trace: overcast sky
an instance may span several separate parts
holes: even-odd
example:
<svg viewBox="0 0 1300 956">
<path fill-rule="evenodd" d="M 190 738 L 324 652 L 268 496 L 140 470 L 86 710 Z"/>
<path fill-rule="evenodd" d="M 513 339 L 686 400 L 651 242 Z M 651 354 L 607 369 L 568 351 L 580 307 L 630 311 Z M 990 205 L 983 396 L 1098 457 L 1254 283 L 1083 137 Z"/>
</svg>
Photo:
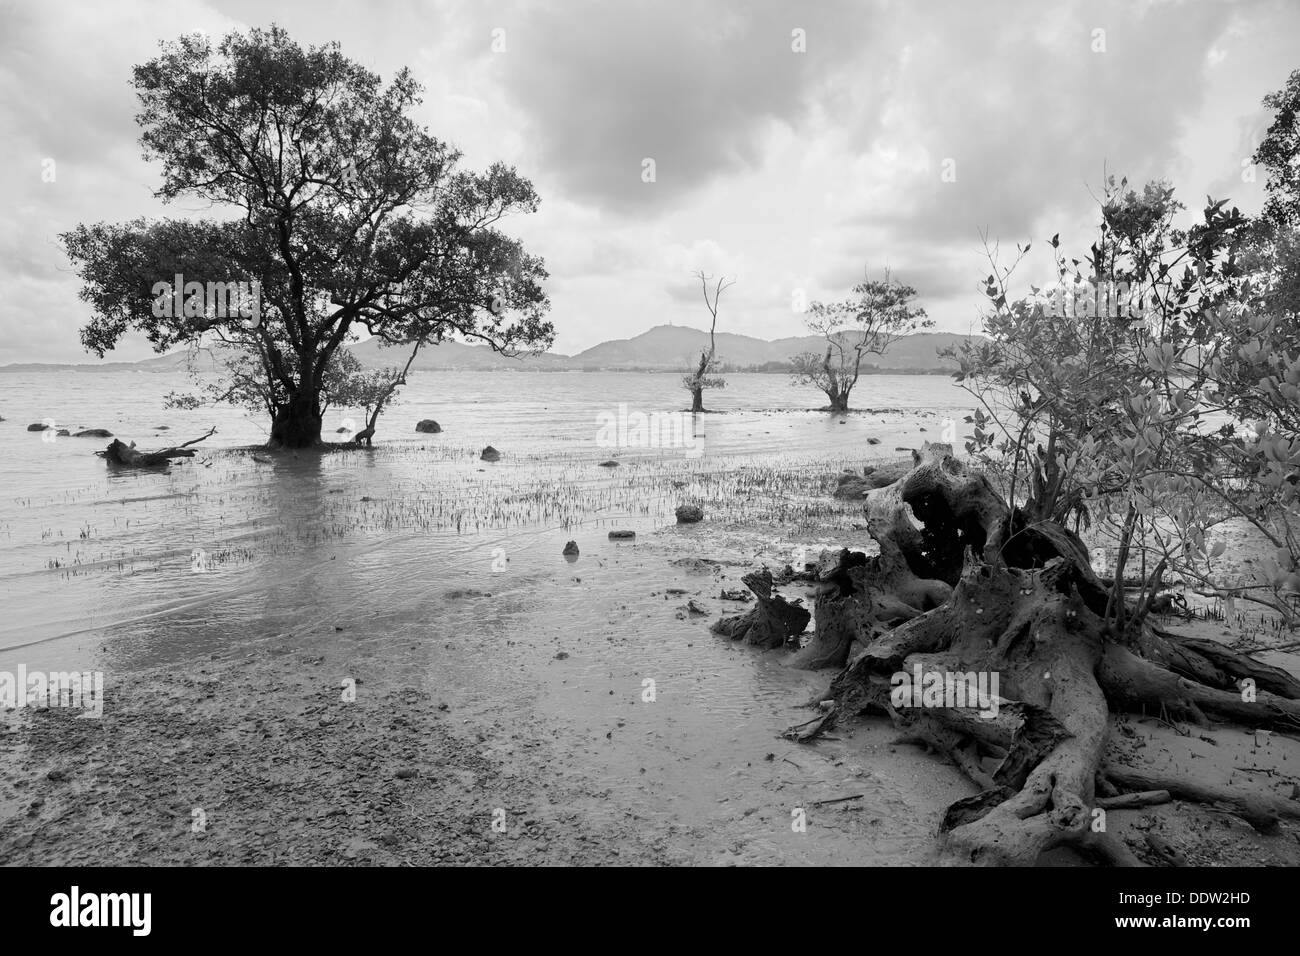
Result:
<svg viewBox="0 0 1300 956">
<path fill-rule="evenodd" d="M 286 0 L 57 2 L 0 0 L 0 357 L 0 361 L 88 361 L 76 334 L 87 313 L 56 235 L 80 222 L 201 213 L 196 203 L 161 204 L 152 199 L 160 169 L 141 160 L 130 68 L 156 55 L 159 40 L 278 23 L 303 45 L 339 40 L 345 53 L 386 78 L 408 65 L 427 89 L 419 120 L 462 149 L 470 167 L 505 159 L 534 181 L 542 198 L 541 212 L 510 224 L 548 264 L 557 351 L 569 353 L 663 323 L 702 326 L 707 318 L 693 269 L 737 277 L 723 297 L 719 328 L 770 339 L 804 332 L 794 299 L 842 298 L 865 271 L 892 273 L 915 287 L 938 328 L 958 332 L 978 326 L 978 279 L 987 274 L 980 231 L 1004 242 L 1038 241 L 1023 274 L 1027 282 L 1051 269 L 1043 239 L 1059 232 L 1067 249 L 1087 250 L 1104 170 L 1138 182 L 1167 177 L 1194 211 L 1210 193 L 1254 213 L 1263 191 L 1242 166 L 1268 123 L 1260 101 L 1300 65 L 1300 5 L 1294 2 L 1182 3 L 793 2 L 634 0 L 523 2 L 290 2 Z M 108 357 L 128 361 L 151 354 L 139 337 Z M 641 181 L 645 158 L 655 160 L 655 183 Z M 42 180 L 52 158 L 55 182 Z"/>
</svg>

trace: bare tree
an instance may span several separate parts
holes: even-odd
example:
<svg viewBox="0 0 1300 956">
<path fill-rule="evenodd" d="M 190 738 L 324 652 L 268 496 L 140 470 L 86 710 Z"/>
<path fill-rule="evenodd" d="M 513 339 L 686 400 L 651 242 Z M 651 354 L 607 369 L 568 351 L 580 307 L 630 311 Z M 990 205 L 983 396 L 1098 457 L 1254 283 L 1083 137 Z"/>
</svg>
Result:
<svg viewBox="0 0 1300 956">
<path fill-rule="evenodd" d="M 682 384 L 692 395 L 692 412 L 704 412 L 702 397 L 704 388 L 725 388 L 725 379 L 715 374 L 717 367 L 716 346 L 715 337 L 720 295 L 727 288 L 735 284 L 735 280 L 727 281 L 723 275 L 716 281 L 711 300 L 709 284 L 713 277 L 700 270 L 695 273 L 701 282 L 704 299 L 711 316 L 709 347 L 701 351 L 697 369 L 683 377 Z"/>
<path fill-rule="evenodd" d="M 824 354 L 809 352 L 792 357 L 795 384 L 813 384 L 827 394 L 831 412 L 847 412 L 849 396 L 859 377 L 861 364 L 866 354 L 882 354 L 897 340 L 920 329 L 934 326 L 923 308 L 911 306 L 910 302 L 916 295 L 915 288 L 893 281 L 887 269 L 883 280 L 867 280 L 853 288 L 852 297 L 842 302 L 829 304 L 813 302 L 806 323 L 810 330 L 825 337 L 827 344 Z"/>
</svg>

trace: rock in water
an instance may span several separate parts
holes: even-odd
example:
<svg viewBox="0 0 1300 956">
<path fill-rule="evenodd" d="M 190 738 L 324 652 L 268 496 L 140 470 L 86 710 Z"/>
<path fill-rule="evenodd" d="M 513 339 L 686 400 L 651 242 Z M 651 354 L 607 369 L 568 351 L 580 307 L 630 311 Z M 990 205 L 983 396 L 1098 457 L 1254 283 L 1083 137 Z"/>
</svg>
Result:
<svg viewBox="0 0 1300 956">
<path fill-rule="evenodd" d="M 500 458 L 500 452 L 490 445 L 483 449 L 480 457 L 482 461 L 497 462 Z"/>
<path fill-rule="evenodd" d="M 576 541 L 571 540 L 566 543 L 563 549 L 562 554 L 565 556 L 579 556 L 579 548 Z"/>
<path fill-rule="evenodd" d="M 112 433 L 106 429 L 100 428 L 92 428 L 77 432 L 71 437 L 113 438 Z"/>
<path fill-rule="evenodd" d="M 675 511 L 677 523 L 682 524 L 695 523 L 703 520 L 704 515 L 702 509 L 695 505 L 681 505 Z"/>
<path fill-rule="evenodd" d="M 611 459 L 603 462 L 599 463 L 599 467 L 606 468 L 614 468 L 619 467 L 620 463 Z"/>
<path fill-rule="evenodd" d="M 27 432 L 40 432 L 46 430 L 52 426 L 42 423 L 34 423 L 27 426 Z"/>
<path fill-rule="evenodd" d="M 608 537 L 612 540 L 625 540 L 634 539 L 636 535 L 635 531 L 627 530 L 618 530 L 609 532 Z"/>
<path fill-rule="evenodd" d="M 415 431 L 422 433 L 441 433 L 442 429 L 436 421 L 429 419 L 425 419 L 417 423 Z"/>
</svg>

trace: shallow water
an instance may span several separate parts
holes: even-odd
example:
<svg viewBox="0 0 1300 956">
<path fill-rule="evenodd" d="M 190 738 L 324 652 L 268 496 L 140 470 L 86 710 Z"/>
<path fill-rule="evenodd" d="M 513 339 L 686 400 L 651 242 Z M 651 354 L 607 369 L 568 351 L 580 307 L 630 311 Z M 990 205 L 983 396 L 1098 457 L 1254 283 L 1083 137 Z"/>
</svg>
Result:
<svg viewBox="0 0 1300 956">
<path fill-rule="evenodd" d="M 751 494 L 752 488 L 729 487 L 737 467 L 765 470 L 861 463 L 940 436 L 942 416 L 964 414 L 964 394 L 944 376 L 877 376 L 863 379 L 857 403 L 901 411 L 835 416 L 809 411 L 753 411 L 757 409 L 808 408 L 819 393 L 791 386 L 785 376 L 734 375 L 707 402 L 726 414 L 695 416 L 696 447 L 622 448 L 600 444 L 599 416 L 677 411 L 684 396 L 674 375 L 613 373 L 427 373 L 416 377 L 382 420 L 377 451 L 275 458 L 266 464 L 216 451 L 264 441 L 264 421 L 232 408 L 164 411 L 162 396 L 188 387 L 183 374 L 127 371 L 0 373 L 0 428 L 14 453 L 0 458 L 0 581 L 8 611 L 0 628 L 0 655 L 20 647 L 31 657 L 70 664 L 105 640 L 132 665 L 171 660 L 236 638 L 286 630 L 328 604 L 401 602 L 404 589 L 497 565 L 503 550 L 518 593 L 526 597 L 553 565 L 565 536 L 602 539 L 613 523 L 649 528 L 672 522 L 672 508 L 686 493 Z M 45 442 L 25 424 L 45 419 L 72 428 L 105 427 L 147 449 L 185 441 L 216 425 L 219 432 L 166 474 L 112 472 L 93 454 L 106 440 L 63 438 Z M 747 508 L 756 520 L 804 488 L 786 487 Z M 424 417 L 443 423 L 441 435 L 416 434 L 413 424 Z M 489 443 L 504 452 L 501 463 L 479 463 L 476 453 Z M 326 413 L 328 426 L 361 414 L 344 409 Z M 612 458 L 624 463 L 620 469 L 595 469 L 593 463 Z M 694 483 L 680 490 L 670 484 L 682 472 Z M 193 573 L 196 561 L 212 572 Z"/>
<path fill-rule="evenodd" d="M 756 562 L 789 563 L 796 547 L 866 541 L 850 530 L 859 510 L 828 498 L 834 473 L 940 437 L 942 417 L 965 414 L 964 394 L 943 377 L 885 376 L 865 378 L 858 404 L 896 410 L 835 416 L 806 410 L 816 396 L 781 376 L 735 375 L 708 403 L 728 413 L 698 417 L 702 448 L 619 448 L 598 443 L 597 415 L 677 410 L 682 397 L 676 376 L 639 374 L 443 373 L 420 376 L 385 417 L 374 451 L 262 456 L 232 448 L 264 440 L 261 423 L 232 410 L 162 411 L 160 396 L 185 384 L 167 373 L 0 373 L 0 427 L 17 453 L 0 460 L 0 579 L 8 612 L 0 626 L 0 669 L 100 670 L 109 686 L 148 666 L 192 672 L 211 656 L 308 652 L 348 661 L 370 685 L 418 682 L 470 720 L 498 728 L 484 744 L 509 759 L 511 726 L 542 728 L 558 750 L 546 770 L 588 796 L 583 811 L 674 834 L 678 858 L 712 862 L 814 861 L 913 862 L 929 842 L 928 785 L 936 808 L 952 797 L 951 785 L 905 778 L 901 759 L 880 755 L 868 766 L 848 743 L 825 742 L 815 753 L 778 739 L 782 728 L 809 718 L 799 706 L 825 689 L 826 677 L 791 671 L 775 656 L 718 640 L 707 625 L 744 607 L 717 597 Z M 165 473 L 112 472 L 93 454 L 106 440 L 62 438 L 48 443 L 24 426 L 49 417 L 62 425 L 106 428 L 147 448 L 188 440 L 216 422 L 219 433 Z M 855 805 L 823 810 L 823 821 L 890 819 L 888 834 L 866 845 L 839 841 L 834 824 L 791 842 L 787 806 L 846 792 L 865 794 Z M 672 510 L 686 500 L 704 502 L 708 521 L 676 528 Z M 444 426 L 441 435 L 416 435 L 414 422 L 431 416 Z M 697 571 L 672 562 L 690 555 L 722 561 Z M 497 464 L 477 460 L 487 443 L 504 453 Z M 636 530 L 634 542 L 609 541 L 612 529 Z M 570 538 L 581 547 L 576 563 L 559 553 Z M 708 617 L 684 613 L 689 597 L 708 609 Z M 780 806 L 755 799 L 759 792 L 782 794 Z"/>
</svg>

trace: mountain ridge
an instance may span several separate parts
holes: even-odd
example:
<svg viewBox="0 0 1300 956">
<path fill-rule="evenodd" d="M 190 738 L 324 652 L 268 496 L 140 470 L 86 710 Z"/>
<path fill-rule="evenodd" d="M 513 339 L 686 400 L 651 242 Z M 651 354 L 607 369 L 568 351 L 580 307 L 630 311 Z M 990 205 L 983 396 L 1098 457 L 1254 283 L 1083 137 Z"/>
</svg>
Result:
<svg viewBox="0 0 1300 956">
<path fill-rule="evenodd" d="M 695 327 L 665 324 L 653 327 L 631 338 L 607 340 L 573 355 L 550 352 L 506 357 L 486 346 L 453 341 L 423 347 L 412 366 L 412 371 L 451 370 L 532 369 L 546 371 L 684 371 L 696 361 L 700 350 L 708 344 L 709 332 Z M 825 350 L 825 339 L 818 335 L 790 336 L 769 340 L 726 331 L 717 333 L 717 352 L 724 371 L 757 370 L 781 372 L 796 353 Z M 939 349 L 979 335 L 939 332 L 920 332 L 900 338 L 882 355 L 865 355 L 863 370 L 915 372 L 947 372 L 953 366 L 938 357 Z M 181 350 L 133 362 L 75 363 L 12 363 L 0 366 L 0 370 L 17 371 L 46 368 L 67 369 L 134 369 L 143 371 L 170 370 L 185 366 L 186 352 Z M 407 354 L 404 348 L 382 348 L 375 338 L 348 346 L 366 368 L 403 365 Z"/>
</svg>

